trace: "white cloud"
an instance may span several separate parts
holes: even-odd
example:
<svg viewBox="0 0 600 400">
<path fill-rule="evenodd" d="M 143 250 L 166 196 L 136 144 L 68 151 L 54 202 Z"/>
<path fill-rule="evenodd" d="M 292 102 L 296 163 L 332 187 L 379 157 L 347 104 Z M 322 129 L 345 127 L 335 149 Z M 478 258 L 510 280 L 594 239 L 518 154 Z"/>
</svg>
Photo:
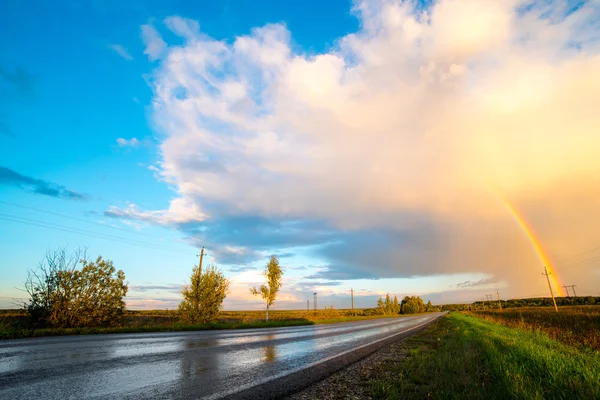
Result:
<svg viewBox="0 0 600 400">
<path fill-rule="evenodd" d="M 166 44 L 154 26 L 149 23 L 141 26 L 141 37 L 146 47 L 145 48 L 144 52 L 148 57 L 150 61 L 154 61 L 162 57 L 166 49 Z"/>
<path fill-rule="evenodd" d="M 141 145 L 143 143 L 135 137 L 130 139 L 121 138 L 117 138 L 116 140 L 117 144 L 121 147 L 137 147 Z"/>
<path fill-rule="evenodd" d="M 126 48 L 119 44 L 111 44 L 113 45 L 109 45 L 109 48 L 113 50 L 119 55 L 126 60 L 130 61 L 134 59 L 133 58 Z"/>
<path fill-rule="evenodd" d="M 390 254 L 380 268 L 402 268 L 402 263 L 419 263 L 422 273 L 472 271 L 505 275 L 515 281 L 520 264 L 538 263 L 530 247 L 490 187 L 526 208 L 554 256 L 563 257 L 593 245 L 591 233 L 600 222 L 597 211 L 600 176 L 600 134 L 597 107 L 600 101 L 600 61 L 596 23 L 600 19 L 597 2 L 588 2 L 570 14 L 565 11 L 565 2 L 538 2 L 525 9 L 521 1 L 439 0 L 428 12 L 416 13 L 409 2 L 382 0 L 355 4 L 362 29 L 339 39 L 337 46 L 326 53 L 309 56 L 293 52 L 289 33 L 283 25 L 268 25 L 227 43 L 201 35 L 198 23 L 173 16 L 165 22 L 171 31 L 187 40 L 184 45 L 165 49 L 163 61 L 154 73 L 152 119 L 164 138 L 161 144 L 161 177 L 175 187 L 181 201 L 201 209 L 216 204 L 234 214 L 250 214 L 268 217 L 321 219 L 342 230 L 377 229 L 432 233 L 407 248 L 396 242 L 380 254 Z M 166 218 L 170 210 L 152 212 Z M 188 219 L 198 218 L 193 210 Z"/>
<path fill-rule="evenodd" d="M 150 211 L 144 211 L 134 204 L 129 204 L 127 208 L 110 207 L 105 213 L 105 215 L 118 218 L 143 221 L 166 226 L 194 221 L 203 221 L 208 217 L 200 208 L 197 204 L 192 203 L 180 198 L 171 201 L 170 206 L 168 210 Z"/>
<path fill-rule="evenodd" d="M 172 16 L 165 19 L 165 25 L 174 33 L 179 36 L 184 37 L 188 39 L 193 39 L 197 37 L 200 32 L 200 28 L 198 22 L 193 20 L 176 16 Z"/>
</svg>

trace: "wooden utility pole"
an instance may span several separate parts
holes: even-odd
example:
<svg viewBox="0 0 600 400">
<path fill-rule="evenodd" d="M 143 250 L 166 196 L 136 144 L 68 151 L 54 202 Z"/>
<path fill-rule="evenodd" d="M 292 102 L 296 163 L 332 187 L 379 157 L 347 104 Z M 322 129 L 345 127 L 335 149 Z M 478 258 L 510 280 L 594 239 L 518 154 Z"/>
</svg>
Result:
<svg viewBox="0 0 600 400">
<path fill-rule="evenodd" d="M 307 315 L 309 312 L 309 300 L 307 300 Z"/>
<path fill-rule="evenodd" d="M 199 263 L 199 267 L 200 275 L 202 272 L 202 267 L 204 252 L 204 247 L 202 247 L 200 255 Z"/>
<path fill-rule="evenodd" d="M 317 292 L 314 292 L 314 309 L 316 315 L 317 309 Z"/>
<path fill-rule="evenodd" d="M 355 316 L 354 307 L 354 298 L 353 293 L 354 295 L 353 288 L 351 288 L 351 298 L 352 312 L 353 316 Z"/>
<path fill-rule="evenodd" d="M 572 285 L 568 286 L 571 287 L 573 291 L 574 297 L 578 297 L 576 295 L 575 289 L 576 285 Z"/>
<path fill-rule="evenodd" d="M 499 309 L 502 310 L 502 305 L 501 303 L 499 290 L 497 290 L 497 294 L 498 300 Z"/>
<path fill-rule="evenodd" d="M 565 288 L 566 294 L 567 292 L 567 297 L 571 297 L 569 295 L 568 286 L 564 285 L 563 288 Z"/>
<path fill-rule="evenodd" d="M 543 275 L 545 275 L 547 279 L 547 281 L 551 295 L 553 302 L 555 310 L 556 311 L 558 311 L 557 305 L 555 299 L 552 289 L 549 279 L 549 275 L 552 274 L 548 272 L 546 266 L 544 266 L 544 271 Z"/>
</svg>

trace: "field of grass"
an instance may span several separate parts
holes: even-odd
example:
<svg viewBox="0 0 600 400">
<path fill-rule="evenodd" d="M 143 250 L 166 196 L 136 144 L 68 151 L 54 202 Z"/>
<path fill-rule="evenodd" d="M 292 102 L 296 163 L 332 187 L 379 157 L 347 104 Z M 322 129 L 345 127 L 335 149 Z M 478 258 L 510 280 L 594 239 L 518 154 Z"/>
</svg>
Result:
<svg viewBox="0 0 600 400">
<path fill-rule="evenodd" d="M 191 325 L 178 323 L 176 310 L 146 310 L 142 311 L 132 310 L 127 311 L 117 326 L 104 328 L 28 329 L 25 314 L 22 310 L 0 310 L 0 339 L 49 336 L 116 333 L 153 332 L 222 329 L 235 329 L 256 328 L 279 327 L 348 322 L 359 320 L 387 317 L 379 315 L 372 315 L 371 309 L 357 310 L 342 310 L 326 309 L 315 312 L 303 310 L 270 310 L 268 323 L 264 320 L 265 316 L 264 311 L 223 311 L 216 322 L 211 324 Z M 393 317 L 402 317 L 398 314 Z"/>
<path fill-rule="evenodd" d="M 158 332 L 187 331 L 205 330 L 226 329 L 240 329 L 267 328 L 308 325 L 313 325 L 314 322 L 306 320 L 291 320 L 285 321 L 281 320 L 279 321 L 265 321 L 238 323 L 228 322 L 226 323 L 220 322 L 208 324 L 183 324 L 175 323 L 172 325 L 155 325 L 131 327 L 124 326 L 118 327 L 96 328 L 63 328 L 41 329 L 32 330 L 28 329 L 3 329 L 0 325 L 0 339 L 8 339 L 49 336 L 61 336 L 91 334 L 139 333 Z"/>
<path fill-rule="evenodd" d="M 543 332 L 552 338 L 568 345 L 586 347 L 600 352 L 600 305 L 593 306 L 574 306 L 560 307 L 557 313 L 553 307 L 528 307 L 499 310 L 476 311 L 471 313 L 472 315 L 508 326 Z"/>
<path fill-rule="evenodd" d="M 433 398 L 470 399 L 600 399 L 600 353 L 582 350 L 553 340 L 543 333 L 508 327 L 465 314 L 451 313 L 419 334 L 408 339 L 401 353 L 381 367 L 381 379 L 370 382 L 372 394 L 377 399 L 395 399 L 399 398 L 418 399 Z"/>
</svg>

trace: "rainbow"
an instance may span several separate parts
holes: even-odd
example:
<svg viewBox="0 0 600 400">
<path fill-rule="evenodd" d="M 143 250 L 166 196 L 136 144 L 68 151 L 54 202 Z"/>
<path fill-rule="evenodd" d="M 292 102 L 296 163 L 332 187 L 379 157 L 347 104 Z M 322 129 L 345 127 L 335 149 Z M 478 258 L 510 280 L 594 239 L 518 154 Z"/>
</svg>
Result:
<svg viewBox="0 0 600 400">
<path fill-rule="evenodd" d="M 554 290 L 555 295 L 561 297 L 566 296 L 560 277 L 556 268 L 550 260 L 534 230 L 519 210 L 506 199 L 501 196 L 499 196 L 506 207 L 518 223 L 527 236 L 544 266 L 546 266 L 548 272 L 550 273 L 549 278 Z"/>
</svg>

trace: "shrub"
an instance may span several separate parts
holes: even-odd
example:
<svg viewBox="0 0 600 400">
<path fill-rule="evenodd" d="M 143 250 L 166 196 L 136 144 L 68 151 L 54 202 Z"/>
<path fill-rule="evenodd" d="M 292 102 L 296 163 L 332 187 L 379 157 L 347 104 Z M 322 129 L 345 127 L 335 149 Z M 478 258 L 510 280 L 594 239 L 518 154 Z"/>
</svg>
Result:
<svg viewBox="0 0 600 400">
<path fill-rule="evenodd" d="M 123 271 L 116 271 L 111 260 L 105 260 L 99 256 L 96 260 L 91 262 L 85 259 L 85 254 L 78 250 L 69 256 L 65 248 L 52 252 L 48 252 L 44 261 L 40 263 L 37 270 L 30 271 L 24 287 L 30 296 L 26 309 L 31 325 L 38 328 L 46 327 L 61 328 L 110 326 L 117 325 L 125 309 L 123 298 L 128 290 Z M 77 268 L 80 263 L 81 269 Z"/>
<path fill-rule="evenodd" d="M 190 285 L 184 287 L 182 291 L 183 299 L 178 309 L 180 320 L 185 323 L 192 324 L 202 324 L 215 322 L 218 316 L 229 287 L 230 282 L 216 267 L 210 266 L 204 273 L 197 265 L 192 272 Z"/>
</svg>

